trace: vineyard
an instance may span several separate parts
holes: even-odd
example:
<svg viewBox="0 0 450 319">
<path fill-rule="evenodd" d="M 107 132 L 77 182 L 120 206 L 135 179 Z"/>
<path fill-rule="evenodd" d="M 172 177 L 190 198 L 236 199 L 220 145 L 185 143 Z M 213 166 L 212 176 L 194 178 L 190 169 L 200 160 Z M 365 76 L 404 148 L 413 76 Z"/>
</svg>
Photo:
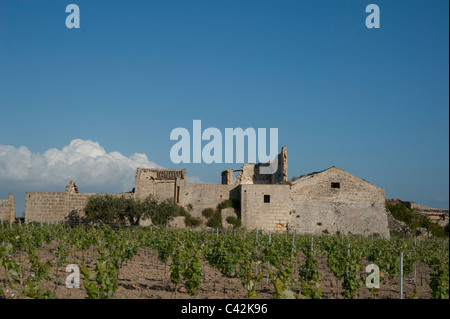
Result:
<svg viewBox="0 0 450 319">
<path fill-rule="evenodd" d="M 293 234 L 275 234 L 241 230 L 202 230 L 129 227 L 29 223 L 2 224 L 0 230 L 0 298 L 14 299 L 27 298 L 90 298 L 94 299 L 127 298 L 213 298 L 340 299 L 369 298 L 382 299 L 405 298 L 436 299 L 449 298 L 449 240 L 398 239 L 386 240 L 379 237 L 333 236 L 316 236 Z M 70 280 L 78 269 L 80 274 L 80 286 L 73 288 L 66 286 L 75 283 Z M 379 268 L 379 276 L 374 276 L 374 268 Z M 374 284 L 379 280 L 379 288 Z"/>
</svg>

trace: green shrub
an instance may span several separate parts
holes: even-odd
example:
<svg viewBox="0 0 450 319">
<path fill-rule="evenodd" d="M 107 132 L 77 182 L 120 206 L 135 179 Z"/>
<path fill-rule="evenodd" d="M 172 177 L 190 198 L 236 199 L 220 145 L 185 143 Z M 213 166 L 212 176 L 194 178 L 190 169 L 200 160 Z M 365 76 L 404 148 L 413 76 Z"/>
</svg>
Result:
<svg viewBox="0 0 450 319">
<path fill-rule="evenodd" d="M 428 217 L 419 215 L 414 213 L 414 210 L 409 209 L 402 203 L 398 203 L 394 205 L 390 204 L 385 205 L 392 214 L 395 219 L 405 222 L 413 231 L 418 227 L 422 227 L 430 231 L 433 237 L 445 237 L 449 234 L 445 232 L 445 227 L 431 221 Z"/>
<path fill-rule="evenodd" d="M 233 228 L 236 229 L 240 227 L 241 225 L 241 220 L 233 216 L 228 216 L 226 219 L 227 223 L 231 224 L 232 226 L 233 224 Z"/>
<path fill-rule="evenodd" d="M 138 225 L 140 220 L 150 218 L 155 212 L 156 207 L 160 204 L 150 195 L 143 200 L 139 200 L 132 197 L 130 199 L 123 196 L 104 195 L 98 194 L 89 197 L 85 207 L 85 212 L 88 219 L 94 222 L 115 223 L 122 223 L 127 222 L 133 225 Z"/>
<path fill-rule="evenodd" d="M 210 208 L 206 208 L 208 209 L 204 209 L 202 212 L 202 214 L 204 217 L 209 219 L 210 218 L 214 215 L 214 209 Z"/>
<path fill-rule="evenodd" d="M 408 237 L 404 234 L 396 230 L 390 230 L 390 235 L 391 239 L 403 239 Z"/>
<path fill-rule="evenodd" d="M 428 225 L 428 227 L 422 226 L 423 227 L 427 228 L 431 233 L 433 237 L 440 237 L 438 238 L 448 237 L 448 231 L 444 230 L 446 226 L 441 226 L 438 224 L 434 222 L 432 222 L 428 218 L 424 216 L 423 218 L 425 218 L 430 221 L 430 223 L 423 223 Z"/>
<path fill-rule="evenodd" d="M 392 214 L 394 218 L 400 221 L 404 222 L 413 229 L 417 227 L 413 227 L 416 222 L 416 220 L 415 216 L 412 211 L 408 209 L 405 205 L 401 203 L 399 203 L 392 205 L 393 204 L 388 204 L 386 205 L 388 209 Z"/>
<path fill-rule="evenodd" d="M 153 224 L 157 226 L 165 226 L 176 217 L 180 210 L 178 204 L 174 203 L 173 199 L 168 198 L 157 204 L 152 212 L 150 217 Z"/>
<path fill-rule="evenodd" d="M 190 216 L 190 215 L 183 206 L 178 206 L 177 211 L 177 216 L 182 216 L 186 217 Z"/>
<path fill-rule="evenodd" d="M 184 221 L 186 226 L 189 227 L 195 227 L 200 226 L 202 222 L 200 218 L 196 218 L 191 216 L 192 215 L 189 215 L 185 217 L 185 221 Z"/>
<path fill-rule="evenodd" d="M 192 217 L 190 213 L 189 213 L 193 208 L 192 204 L 188 204 L 187 207 L 188 211 L 182 206 L 178 206 L 177 212 L 177 216 L 184 216 L 185 218 L 184 220 L 185 226 L 190 227 L 196 227 L 200 225 L 201 225 L 202 222 L 200 218 L 196 218 Z"/>
<path fill-rule="evenodd" d="M 218 211 L 215 211 L 213 216 L 207 221 L 206 225 L 213 228 L 223 228 L 222 223 L 222 215 L 220 210 L 216 210 Z"/>
<path fill-rule="evenodd" d="M 89 197 L 85 206 L 85 212 L 88 218 L 94 222 L 102 221 L 105 222 L 112 222 L 116 220 L 117 216 L 112 208 L 113 204 L 113 199 L 111 195 L 95 195 Z"/>
<path fill-rule="evenodd" d="M 233 207 L 233 201 L 229 199 L 227 200 L 225 200 L 218 204 L 217 209 L 220 210 L 231 207 Z"/>
<path fill-rule="evenodd" d="M 187 207 L 188 212 L 191 212 L 193 210 L 193 206 L 190 202 L 186 207 Z"/>
<path fill-rule="evenodd" d="M 85 212 L 88 218 L 94 222 L 117 223 L 129 222 L 130 224 L 134 225 L 138 224 L 140 219 L 145 217 L 145 211 L 140 202 L 133 198 L 125 198 L 125 196 L 101 195 L 100 194 L 89 197 L 85 207 Z"/>
</svg>

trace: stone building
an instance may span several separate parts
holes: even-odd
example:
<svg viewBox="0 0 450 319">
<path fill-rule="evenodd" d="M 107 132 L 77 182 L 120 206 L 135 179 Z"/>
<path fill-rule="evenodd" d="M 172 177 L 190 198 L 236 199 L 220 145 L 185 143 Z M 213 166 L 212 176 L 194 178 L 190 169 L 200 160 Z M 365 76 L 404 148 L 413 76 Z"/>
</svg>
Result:
<svg viewBox="0 0 450 319">
<path fill-rule="evenodd" d="M 325 231 L 331 233 L 337 232 L 368 235 L 377 233 L 386 237 L 389 236 L 387 214 L 385 204 L 385 190 L 334 166 L 323 171 L 309 174 L 291 180 L 290 192 L 293 209 L 290 220 L 289 227 L 294 232 L 319 234 Z"/>
<path fill-rule="evenodd" d="M 258 229 L 275 232 L 292 232 L 316 234 L 327 233 L 357 234 L 366 235 L 377 234 L 389 238 L 389 233 L 384 190 L 336 167 L 298 177 L 287 181 L 287 151 L 284 145 L 281 152 L 275 160 L 279 162 L 273 174 L 262 174 L 261 168 L 267 168 L 270 163 L 246 164 L 239 170 L 228 169 L 222 172 L 222 184 L 188 184 L 186 169 L 158 169 L 138 168 L 135 177 L 135 187 L 133 192 L 123 195 L 142 199 L 151 194 L 162 200 L 168 198 L 172 199 L 179 205 L 190 208 L 191 216 L 203 219 L 202 211 L 207 208 L 216 208 L 220 202 L 230 199 L 241 204 L 236 212 L 232 207 L 223 212 L 223 218 L 230 215 L 235 215 L 241 218 L 242 226 L 247 229 Z M 65 220 L 69 214 L 75 212 L 82 213 L 84 205 L 91 194 L 79 194 L 77 186 L 71 181 L 64 192 L 40 193 L 26 193 L 26 201 L 25 218 L 29 220 Z M 232 175 L 238 173 L 234 182 Z"/>
<path fill-rule="evenodd" d="M 15 219 L 15 208 L 14 195 L 10 192 L 9 195 L 8 199 L 1 199 L 0 202 L 0 220 L 7 221 L 14 221 Z"/>
</svg>

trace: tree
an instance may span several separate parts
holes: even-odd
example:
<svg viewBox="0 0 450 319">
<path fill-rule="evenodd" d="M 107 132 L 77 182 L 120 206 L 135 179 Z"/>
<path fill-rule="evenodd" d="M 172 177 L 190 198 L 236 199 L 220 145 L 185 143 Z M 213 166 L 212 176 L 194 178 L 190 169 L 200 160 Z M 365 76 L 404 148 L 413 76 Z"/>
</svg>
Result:
<svg viewBox="0 0 450 319">
<path fill-rule="evenodd" d="M 91 220 L 95 222 L 101 221 L 107 223 L 119 223 L 127 222 L 132 225 L 138 225 L 140 220 L 150 218 L 155 212 L 158 203 L 151 194 L 143 200 L 136 199 L 132 197 L 127 199 L 124 195 L 120 196 L 115 196 L 106 194 L 108 195 L 95 195 L 90 197 L 86 203 L 85 210 L 87 217 Z"/>
<path fill-rule="evenodd" d="M 177 213 L 179 209 L 177 204 L 173 201 L 174 200 L 169 198 L 164 200 L 155 206 L 150 215 L 153 224 L 159 226 L 167 226 L 168 223 L 173 220 L 176 215 L 177 217 Z"/>
<path fill-rule="evenodd" d="M 118 222 L 118 213 L 117 215 L 118 208 L 118 204 L 115 199 L 112 195 L 102 195 L 94 195 L 89 198 L 86 204 L 85 208 L 85 212 L 88 218 L 94 222 L 102 221 L 107 223 L 114 222 Z"/>
</svg>

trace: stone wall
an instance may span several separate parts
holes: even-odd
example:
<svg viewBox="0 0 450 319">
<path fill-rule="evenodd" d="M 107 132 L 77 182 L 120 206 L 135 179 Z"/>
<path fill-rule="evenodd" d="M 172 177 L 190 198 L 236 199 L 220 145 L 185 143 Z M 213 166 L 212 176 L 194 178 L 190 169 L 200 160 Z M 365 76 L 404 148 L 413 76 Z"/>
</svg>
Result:
<svg viewBox="0 0 450 319">
<path fill-rule="evenodd" d="M 28 221 L 44 222 L 51 221 L 68 221 L 70 216 L 84 217 L 85 215 L 84 209 L 89 197 L 98 194 L 90 193 L 78 193 L 78 189 L 72 180 L 66 188 L 66 192 L 26 192 L 25 211 L 25 219 Z M 130 197 L 134 195 L 130 193 L 125 193 L 121 194 L 109 194 L 109 195 Z"/>
<path fill-rule="evenodd" d="M 278 232 L 282 232 L 286 231 L 290 216 L 289 214 L 292 209 L 289 189 L 289 185 L 241 185 L 240 196 L 241 194 L 242 227 L 250 230 L 255 229 L 260 229 L 265 231 Z"/>
<path fill-rule="evenodd" d="M 261 174 L 260 171 L 261 167 L 267 166 L 268 163 L 259 163 L 255 164 L 251 163 L 247 163 L 243 165 L 241 170 L 236 170 L 234 171 L 239 172 L 236 178 L 235 185 L 248 184 L 275 184 L 282 183 L 287 181 L 287 150 L 286 146 L 283 146 L 280 154 L 278 154 L 276 158 L 277 162 L 277 170 L 272 174 Z M 232 174 L 233 170 L 230 169 L 222 172 L 222 184 L 232 184 Z"/>
<path fill-rule="evenodd" d="M 449 221 L 449 209 L 439 209 L 426 206 L 422 205 L 412 202 L 408 201 L 404 201 L 398 198 L 393 199 L 386 199 L 386 203 L 391 205 L 402 204 L 406 206 L 409 209 L 413 210 L 415 214 L 427 217 L 433 222 L 437 223 L 441 226 L 445 226 Z"/>
<path fill-rule="evenodd" d="M 207 208 L 217 208 L 218 204 L 228 199 L 235 200 L 239 200 L 239 186 L 233 185 L 211 184 L 186 184 L 180 191 L 180 200 L 179 204 L 186 207 L 191 204 L 193 208 L 190 214 L 194 217 L 200 217 L 203 210 Z"/>
<path fill-rule="evenodd" d="M 233 183 L 233 174 L 234 170 L 233 169 L 230 169 L 222 171 L 221 178 L 221 184 L 228 185 L 234 184 Z"/>
<path fill-rule="evenodd" d="M 151 194 L 160 200 L 163 200 L 167 198 L 172 198 L 177 199 L 180 188 L 186 184 L 186 169 L 152 169 L 138 168 L 136 172 L 135 181 L 135 196 L 140 199 L 144 198 Z"/>
<path fill-rule="evenodd" d="M 377 234 L 389 238 L 389 230 L 385 205 L 385 191 L 355 176 L 336 167 L 333 167 L 324 171 L 303 176 L 292 181 L 291 193 L 293 208 L 289 225 L 289 229 L 296 232 L 318 234 L 323 232 L 334 233 L 339 232 L 345 234 L 360 234 L 364 235 Z"/>
<path fill-rule="evenodd" d="M 9 195 L 8 199 L 4 199 L 0 200 L 0 220 L 6 221 L 10 221 L 14 222 L 15 218 L 15 206 L 14 197 L 13 193 L 9 193 Z"/>
<path fill-rule="evenodd" d="M 26 192 L 25 215 L 25 219 L 28 221 L 35 221 L 40 222 L 57 220 L 63 222 L 70 212 L 69 207 L 69 194 L 65 192 Z"/>
</svg>

